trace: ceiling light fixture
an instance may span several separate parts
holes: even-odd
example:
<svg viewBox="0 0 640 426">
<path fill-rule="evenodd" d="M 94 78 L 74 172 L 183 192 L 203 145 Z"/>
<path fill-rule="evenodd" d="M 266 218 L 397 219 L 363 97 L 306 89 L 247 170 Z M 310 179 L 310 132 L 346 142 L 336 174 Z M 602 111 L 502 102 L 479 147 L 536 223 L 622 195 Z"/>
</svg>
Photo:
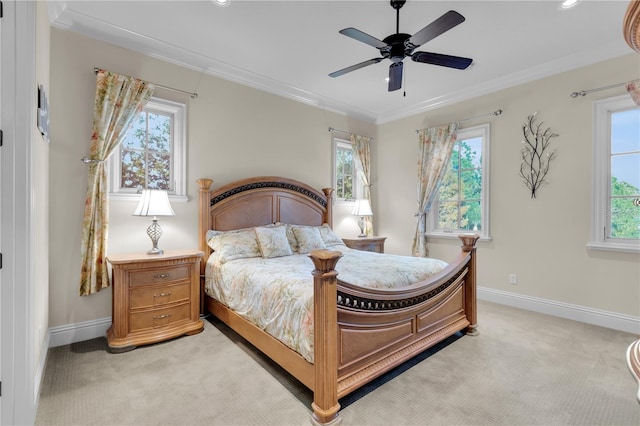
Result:
<svg viewBox="0 0 640 426">
<path fill-rule="evenodd" d="M 564 0 L 561 5 L 561 8 L 564 9 L 568 9 L 573 7 L 577 5 L 579 1 L 580 0 Z"/>
<path fill-rule="evenodd" d="M 230 0 L 212 0 L 213 2 L 219 6 L 227 6 L 230 2 Z"/>
</svg>

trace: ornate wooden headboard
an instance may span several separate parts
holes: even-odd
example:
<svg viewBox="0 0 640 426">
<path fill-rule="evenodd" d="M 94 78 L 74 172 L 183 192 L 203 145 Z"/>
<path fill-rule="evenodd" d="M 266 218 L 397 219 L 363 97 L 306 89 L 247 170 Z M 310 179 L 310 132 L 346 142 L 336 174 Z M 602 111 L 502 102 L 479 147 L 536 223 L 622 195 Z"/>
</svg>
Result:
<svg viewBox="0 0 640 426">
<path fill-rule="evenodd" d="M 325 188 L 321 192 L 301 182 L 291 179 L 274 176 L 263 176 L 244 179 L 230 183 L 210 192 L 210 187 L 213 181 L 209 179 L 199 179 L 199 245 L 201 250 L 205 252 L 205 261 L 210 253 L 205 237 L 208 230 L 230 230 L 270 224 L 278 222 L 305 225 L 321 225 L 326 222 L 332 227 L 332 188 Z"/>
</svg>

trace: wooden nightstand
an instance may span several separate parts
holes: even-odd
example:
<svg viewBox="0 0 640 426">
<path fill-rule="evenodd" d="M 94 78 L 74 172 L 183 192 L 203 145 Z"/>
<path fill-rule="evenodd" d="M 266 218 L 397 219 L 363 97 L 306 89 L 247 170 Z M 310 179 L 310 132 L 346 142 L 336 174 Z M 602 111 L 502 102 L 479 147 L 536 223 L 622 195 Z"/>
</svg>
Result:
<svg viewBox="0 0 640 426">
<path fill-rule="evenodd" d="M 380 253 L 384 253 L 384 243 L 387 237 L 360 237 L 358 238 L 349 239 L 343 238 L 343 241 L 347 247 L 354 249 L 360 250 Z"/>
<path fill-rule="evenodd" d="M 203 252 L 196 250 L 167 251 L 161 255 L 149 255 L 142 253 L 109 255 L 108 260 L 113 268 L 113 276 L 112 325 L 107 332 L 108 345 L 112 352 L 121 352 L 133 349 L 137 346 L 154 343 L 186 334 L 191 335 L 202 331 L 204 324 L 199 318 L 200 278 L 200 263 Z"/>
</svg>

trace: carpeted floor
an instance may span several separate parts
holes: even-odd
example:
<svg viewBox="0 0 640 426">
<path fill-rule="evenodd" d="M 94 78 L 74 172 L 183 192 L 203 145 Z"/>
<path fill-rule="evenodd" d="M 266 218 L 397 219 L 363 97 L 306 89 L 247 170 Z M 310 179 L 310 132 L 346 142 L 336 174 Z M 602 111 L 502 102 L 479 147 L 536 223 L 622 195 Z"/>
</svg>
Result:
<svg viewBox="0 0 640 426">
<path fill-rule="evenodd" d="M 454 336 L 418 358 L 398 368 L 341 401 L 342 425 L 640 425 L 640 406 L 635 398 L 637 387 L 625 364 L 625 349 L 636 337 L 630 334 L 481 301 L 479 305 L 479 336 Z M 309 425 L 312 393 L 215 319 L 210 319 L 200 334 L 140 348 L 123 354 L 109 354 L 103 338 L 50 349 L 42 387 L 36 425 Z"/>
</svg>

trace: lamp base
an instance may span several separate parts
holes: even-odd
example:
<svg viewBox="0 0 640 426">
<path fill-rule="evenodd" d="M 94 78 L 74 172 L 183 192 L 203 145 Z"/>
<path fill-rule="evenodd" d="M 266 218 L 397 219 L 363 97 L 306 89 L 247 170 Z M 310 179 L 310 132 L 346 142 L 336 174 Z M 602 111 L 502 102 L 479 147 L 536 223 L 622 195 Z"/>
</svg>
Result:
<svg viewBox="0 0 640 426">
<path fill-rule="evenodd" d="M 365 221 L 364 216 L 361 216 L 359 220 L 358 221 L 358 225 L 360 229 L 361 233 L 357 236 L 360 238 L 362 238 L 367 236 L 365 232 Z"/>
<path fill-rule="evenodd" d="M 153 248 L 146 253 L 152 255 L 159 255 L 164 253 L 164 251 L 158 248 L 158 241 L 162 234 L 162 230 L 158 222 L 155 216 L 151 224 L 147 229 L 147 233 L 151 240 L 153 244 Z"/>
</svg>

